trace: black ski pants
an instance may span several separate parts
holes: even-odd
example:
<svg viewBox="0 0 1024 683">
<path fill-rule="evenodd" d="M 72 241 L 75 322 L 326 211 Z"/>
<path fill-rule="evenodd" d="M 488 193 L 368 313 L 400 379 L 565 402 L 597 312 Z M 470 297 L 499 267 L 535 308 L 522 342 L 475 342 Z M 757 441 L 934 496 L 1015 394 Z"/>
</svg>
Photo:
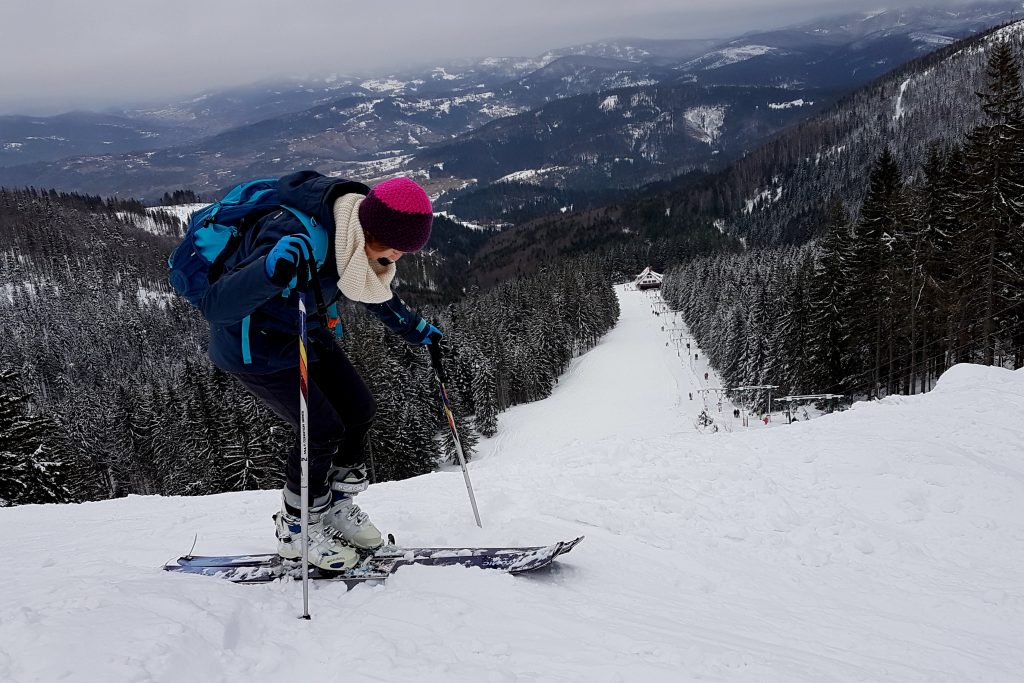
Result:
<svg viewBox="0 0 1024 683">
<path fill-rule="evenodd" d="M 333 341 L 320 342 L 311 337 L 310 344 L 316 344 L 316 360 L 309 365 L 309 498 L 311 502 L 328 492 L 327 474 L 331 466 L 348 467 L 364 463 L 365 440 L 376 412 L 376 403 L 368 388 L 345 354 Z M 232 373 L 247 389 L 293 427 L 296 437 L 286 463 L 286 485 L 296 495 L 300 494 L 301 474 L 299 384 L 298 366 L 267 374 Z"/>
</svg>

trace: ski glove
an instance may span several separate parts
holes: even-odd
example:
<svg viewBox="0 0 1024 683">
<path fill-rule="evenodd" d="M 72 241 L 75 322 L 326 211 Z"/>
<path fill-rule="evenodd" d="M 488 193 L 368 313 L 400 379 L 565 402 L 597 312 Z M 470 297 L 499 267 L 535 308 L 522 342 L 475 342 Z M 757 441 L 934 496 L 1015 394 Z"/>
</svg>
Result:
<svg viewBox="0 0 1024 683">
<path fill-rule="evenodd" d="M 278 287 L 295 287 L 298 283 L 299 269 L 300 265 L 308 262 L 312 257 L 308 240 L 296 235 L 288 235 L 280 239 L 267 256 L 265 266 L 266 272 L 271 282 Z M 303 282 L 307 279 L 303 277 Z"/>
<path fill-rule="evenodd" d="M 425 345 L 438 344 L 444 335 L 438 328 L 431 324 L 427 324 L 424 331 L 424 335 L 420 344 Z"/>
</svg>

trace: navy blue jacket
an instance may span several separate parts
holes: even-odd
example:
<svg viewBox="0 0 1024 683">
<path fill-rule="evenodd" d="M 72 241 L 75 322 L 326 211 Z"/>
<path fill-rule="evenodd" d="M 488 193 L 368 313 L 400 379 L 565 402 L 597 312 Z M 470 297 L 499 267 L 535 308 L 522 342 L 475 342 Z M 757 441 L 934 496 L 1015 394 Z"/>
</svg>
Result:
<svg viewBox="0 0 1024 683">
<path fill-rule="evenodd" d="M 266 272 L 265 262 L 269 252 L 282 237 L 293 234 L 308 234 L 301 222 L 287 210 L 279 210 L 269 214 L 245 232 L 237 249 L 225 259 L 223 274 L 207 289 L 200 309 L 210 324 L 209 355 L 214 364 L 228 372 L 264 374 L 298 365 L 299 312 L 297 291 L 285 291 L 271 282 Z M 335 225 L 333 217 L 333 200 L 347 193 L 368 194 L 369 188 L 361 183 L 326 177 L 314 171 L 302 171 L 280 178 L 278 188 L 283 203 L 314 217 L 326 228 L 329 239 L 327 258 L 318 273 L 326 304 L 336 301 L 340 294 L 337 288 L 338 273 L 333 249 Z M 395 295 L 387 303 L 366 305 L 367 309 L 410 344 L 423 343 L 427 324 Z M 334 344 L 333 335 L 322 317 L 315 315 L 315 301 L 310 291 L 306 298 L 308 334 L 311 342 Z M 310 363 L 316 360 L 315 343 L 311 343 L 307 351 Z"/>
</svg>

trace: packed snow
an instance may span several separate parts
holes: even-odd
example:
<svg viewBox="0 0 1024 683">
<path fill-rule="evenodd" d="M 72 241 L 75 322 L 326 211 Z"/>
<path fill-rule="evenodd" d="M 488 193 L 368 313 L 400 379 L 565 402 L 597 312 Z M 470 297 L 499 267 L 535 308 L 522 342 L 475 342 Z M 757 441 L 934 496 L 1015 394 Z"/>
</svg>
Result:
<svg viewBox="0 0 1024 683">
<path fill-rule="evenodd" d="M 949 45 L 956 41 L 954 38 L 941 34 L 922 32 L 915 32 L 908 35 L 911 40 L 922 44 L 922 46 L 928 49 L 935 49 Z"/>
<path fill-rule="evenodd" d="M 408 154 L 401 154 L 393 150 L 379 153 L 379 158 L 365 161 L 351 161 L 337 164 L 335 169 L 327 171 L 325 175 L 332 177 L 342 177 L 364 181 L 370 181 L 380 178 L 394 175 L 401 173 L 411 177 L 415 172 L 406 169 L 413 156 Z"/>
<path fill-rule="evenodd" d="M 141 306 L 148 306 L 160 308 L 170 308 L 176 295 L 170 292 L 157 290 L 139 284 L 136 295 L 138 301 Z"/>
<path fill-rule="evenodd" d="M 778 52 L 777 48 L 761 45 L 742 45 L 744 46 L 731 47 L 711 52 L 699 58 L 686 63 L 682 68 L 689 68 L 697 66 L 705 70 L 711 70 L 744 61 L 767 54 Z"/>
<path fill-rule="evenodd" d="M 533 184 L 539 184 L 548 176 L 554 174 L 562 173 L 570 169 L 565 166 L 551 166 L 538 169 L 523 169 L 506 175 L 494 181 L 495 183 L 510 182 Z"/>
<path fill-rule="evenodd" d="M 442 216 L 459 224 L 463 227 L 473 230 L 480 231 L 488 231 L 493 229 L 493 228 L 478 224 L 462 219 L 455 215 L 447 211 L 438 211 L 433 213 L 434 216 Z"/>
<path fill-rule="evenodd" d="M 444 67 L 435 67 L 431 72 L 432 78 L 444 80 L 458 80 L 461 76 L 457 75 L 449 74 Z"/>
<path fill-rule="evenodd" d="M 406 567 L 381 586 L 311 585 L 311 621 L 301 621 L 301 583 L 242 586 L 207 577 L 167 574 L 161 564 L 189 550 L 197 533 L 196 553 L 260 553 L 273 549 L 271 519 L 279 494 L 270 490 L 194 498 L 137 497 L 95 503 L 0 508 L 0 539 L 8 550 L 0 610 L 0 681 L 265 681 L 334 679 L 350 681 L 900 681 L 1019 681 L 1024 667 L 1024 461 L 1024 372 L 964 365 L 950 369 L 930 394 L 888 399 L 805 422 L 742 429 L 729 406 L 705 405 L 697 391 L 719 385 L 700 350 L 695 361 L 679 349 L 687 330 L 672 313 L 652 314 L 657 295 L 619 289 L 622 319 L 597 347 L 574 361 L 550 398 L 503 412 L 496 437 L 483 441 L 470 467 L 484 525 L 476 528 L 458 469 L 373 486 L 358 499 L 378 524 L 409 545 L 544 544 L 585 534 L 587 540 L 545 573 L 519 577 L 465 568 Z M 694 422 L 704 408 L 723 430 L 700 434 Z"/>
<path fill-rule="evenodd" d="M 207 203 L 191 203 L 178 205 L 147 207 L 146 211 L 150 214 L 161 213 L 178 219 L 185 226 L 193 213 L 209 204 Z M 153 234 L 168 234 L 168 229 L 165 225 L 159 224 L 152 216 L 142 216 L 129 212 L 117 212 L 117 217 L 130 222 L 140 229 Z"/>
<path fill-rule="evenodd" d="M 908 78 L 901 83 L 895 103 L 895 109 L 893 119 L 894 122 L 898 122 L 903 117 L 905 112 L 903 104 L 903 100 L 907 89 L 911 83 L 911 79 Z"/>
<path fill-rule="evenodd" d="M 408 85 L 406 82 L 391 78 L 384 79 L 369 79 L 361 82 L 359 86 L 366 90 L 377 93 L 394 93 L 404 90 Z"/>
<path fill-rule="evenodd" d="M 779 103 L 769 103 L 768 105 L 770 109 L 779 110 L 784 109 L 797 108 L 807 106 L 813 106 L 814 102 L 805 100 L 801 98 L 796 100 Z"/>
<path fill-rule="evenodd" d="M 724 105 L 702 105 L 687 110 L 684 114 L 684 118 L 690 127 L 690 132 L 700 141 L 711 145 L 720 137 L 728 107 Z"/>
<path fill-rule="evenodd" d="M 481 114 L 492 119 L 504 118 L 517 115 L 529 110 L 524 106 L 513 106 L 508 104 L 498 103 L 488 103 L 478 108 Z"/>
<path fill-rule="evenodd" d="M 783 188 L 777 176 L 772 179 L 773 184 L 772 186 L 760 192 L 752 198 L 745 200 L 743 212 L 748 215 L 753 212 L 755 208 L 767 206 L 777 202 L 781 197 Z"/>
<path fill-rule="evenodd" d="M 146 209 L 151 212 L 162 212 L 174 216 L 186 224 L 193 213 L 209 205 L 209 203 L 204 203 L 194 203 L 175 205 L 152 207 Z"/>
<path fill-rule="evenodd" d="M 11 283 L 5 283 L 2 289 L 4 296 L 0 300 L 0 304 L 4 301 L 13 306 L 17 301 L 24 299 L 35 300 L 38 296 L 46 294 L 48 289 L 54 296 L 59 296 L 60 292 L 59 287 L 45 278 L 37 278 L 36 281 L 24 281 L 19 284 Z"/>
</svg>

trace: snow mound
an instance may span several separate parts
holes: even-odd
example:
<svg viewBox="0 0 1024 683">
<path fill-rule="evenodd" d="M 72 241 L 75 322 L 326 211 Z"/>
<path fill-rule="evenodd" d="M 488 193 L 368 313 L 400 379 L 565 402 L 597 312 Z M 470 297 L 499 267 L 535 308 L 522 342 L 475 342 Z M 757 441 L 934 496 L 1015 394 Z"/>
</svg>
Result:
<svg viewBox="0 0 1024 683">
<path fill-rule="evenodd" d="M 1024 398 L 1024 368 L 1017 370 L 1010 370 L 998 367 L 962 363 L 953 366 L 943 373 L 937 382 L 930 396 L 941 395 L 960 391 L 979 392 L 983 397 L 1004 392 Z"/>
</svg>

